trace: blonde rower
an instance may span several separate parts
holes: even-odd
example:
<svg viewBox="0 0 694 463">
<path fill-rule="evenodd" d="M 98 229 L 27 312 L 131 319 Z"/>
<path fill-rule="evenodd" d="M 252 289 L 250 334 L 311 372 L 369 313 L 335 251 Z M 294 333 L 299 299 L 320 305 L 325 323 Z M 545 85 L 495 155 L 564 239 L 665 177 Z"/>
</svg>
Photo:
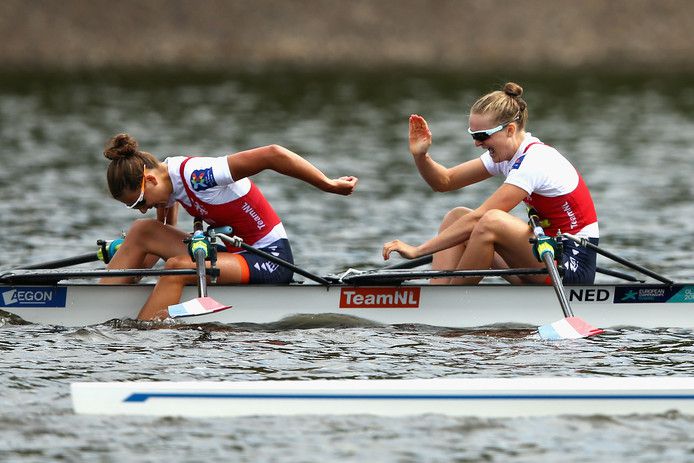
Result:
<svg viewBox="0 0 694 463">
<path fill-rule="evenodd" d="M 526 221 L 508 213 L 522 201 L 536 209 L 549 236 L 554 236 L 559 230 L 583 237 L 597 245 L 599 233 L 596 211 L 589 191 L 581 176 L 569 161 L 556 149 L 543 143 L 526 130 L 528 107 L 522 96 L 523 90 L 520 85 L 509 81 L 501 90 L 484 95 L 475 102 L 470 111 L 468 131 L 475 145 L 485 151 L 479 158 L 467 161 L 447 169 L 429 155 L 433 137 L 423 117 L 416 115 L 410 116 L 409 135 L 410 150 L 420 174 L 433 190 L 443 192 L 457 190 L 496 176 L 503 176 L 506 180 L 489 198 L 476 208 L 459 207 L 449 211 L 443 220 L 436 237 L 418 246 L 413 246 L 396 239 L 385 244 L 383 248 L 384 260 L 394 251 L 409 259 L 434 253 L 433 269 L 471 269 L 539 267 L 545 266 L 535 258 L 528 240 L 533 235 Z M 565 269 L 564 282 L 568 284 L 588 284 L 594 281 L 596 266 L 596 253 L 566 241 L 561 259 Z M 544 283 L 547 277 L 538 275 L 508 277 L 512 283 Z M 437 284 L 477 284 L 481 278 L 438 279 Z"/>
</svg>

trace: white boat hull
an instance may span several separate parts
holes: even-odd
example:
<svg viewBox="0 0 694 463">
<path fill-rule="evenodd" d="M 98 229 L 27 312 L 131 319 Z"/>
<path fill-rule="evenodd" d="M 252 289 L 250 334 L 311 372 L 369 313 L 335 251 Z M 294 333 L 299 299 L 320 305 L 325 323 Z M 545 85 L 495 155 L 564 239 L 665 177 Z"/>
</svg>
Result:
<svg viewBox="0 0 694 463">
<path fill-rule="evenodd" d="M 372 380 L 257 381 L 243 382 L 142 382 L 72 383 L 71 388 L 74 411 L 80 414 L 175 416 L 197 417 L 328 414 L 333 415 L 368 414 L 390 416 L 416 415 L 430 413 L 459 416 L 507 417 L 563 415 L 611 415 L 663 413 L 672 410 L 694 415 L 694 378 L 658 377 L 602 378 L 535 378 Z"/>
<path fill-rule="evenodd" d="M 210 315 L 182 319 L 187 323 L 217 322 L 224 323 L 263 323 L 274 322 L 291 315 L 334 313 L 362 318 L 386 324 L 425 324 L 437 326 L 462 328 L 508 323 L 536 326 L 553 322 L 563 316 L 552 287 L 493 284 L 474 286 L 451 286 L 411 285 L 372 287 L 332 286 L 328 288 L 312 284 L 294 284 L 281 286 L 267 285 L 209 286 L 209 295 L 232 308 Z M 82 326 L 101 323 L 113 319 L 135 318 L 151 291 L 152 285 L 109 286 L 90 284 L 62 284 L 52 286 L 30 285 L 0 285 L 0 310 L 14 314 L 29 322 L 67 326 Z M 694 328 L 694 284 L 672 285 L 602 285 L 566 288 L 575 315 L 600 328 L 619 326 Z M 197 297 L 196 287 L 187 287 L 182 300 Z"/>
</svg>

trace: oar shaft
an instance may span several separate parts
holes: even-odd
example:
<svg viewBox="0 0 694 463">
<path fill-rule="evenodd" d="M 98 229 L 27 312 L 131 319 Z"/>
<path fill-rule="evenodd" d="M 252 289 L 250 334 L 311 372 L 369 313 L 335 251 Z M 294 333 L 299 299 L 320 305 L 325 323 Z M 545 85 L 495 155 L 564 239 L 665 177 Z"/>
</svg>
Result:
<svg viewBox="0 0 694 463">
<path fill-rule="evenodd" d="M 277 264 L 289 269 L 298 274 L 326 286 L 330 286 L 331 284 L 328 280 L 300 268 L 291 263 L 245 243 L 239 239 L 235 239 L 224 234 L 217 234 L 223 241 L 228 242 L 234 246 L 239 247 L 249 252 L 257 255 L 269 261 Z"/>
<path fill-rule="evenodd" d="M 477 270 L 473 269 L 469 270 L 431 270 L 385 269 L 362 273 L 348 274 L 341 278 L 340 281 L 351 284 L 356 284 L 380 282 L 398 282 L 417 279 L 450 278 L 451 277 L 481 277 L 498 276 L 521 275 L 530 275 L 547 274 L 546 268 L 517 268 L 515 269 L 481 269 Z"/>
<path fill-rule="evenodd" d="M 564 291 L 560 276 L 554 262 L 554 257 L 548 253 L 544 253 L 543 259 L 553 284 L 554 289 L 565 317 L 572 317 L 574 316 L 567 297 Z"/>
<path fill-rule="evenodd" d="M 196 270 L 197 280 L 198 293 L 198 297 L 207 297 L 206 277 L 207 278 L 205 266 L 205 262 L 206 258 L 204 250 L 197 250 L 195 253 Z"/>
<path fill-rule="evenodd" d="M 560 235 L 582 246 L 595 251 L 595 252 L 613 260 L 619 263 L 642 273 L 666 284 L 671 285 L 675 282 L 646 268 L 627 260 L 608 251 L 606 251 L 591 243 L 586 239 L 565 233 Z"/>
<path fill-rule="evenodd" d="M 554 254 L 549 252 L 542 252 L 541 256 L 545 264 L 547 271 L 549 274 L 556 294 L 565 317 L 572 317 L 574 316 L 568 300 L 565 294 L 562 282 L 554 261 Z M 533 214 L 529 214 L 529 219 L 534 235 L 536 239 L 545 238 L 544 230 L 539 224 L 539 218 Z"/>
<path fill-rule="evenodd" d="M 596 272 L 599 273 L 623 279 L 627 281 L 636 282 L 645 282 L 631 275 L 621 272 L 610 269 L 603 268 L 598 266 L 596 268 Z"/>
<path fill-rule="evenodd" d="M 276 264 L 284 266 L 292 271 L 312 280 L 324 285 L 328 286 L 332 285 L 329 281 L 319 276 L 315 275 L 292 264 L 284 260 L 242 242 L 240 247 L 245 250 L 260 256 Z"/>
<path fill-rule="evenodd" d="M 78 256 L 40 263 L 18 267 L 17 269 L 27 270 L 42 269 L 52 269 L 66 267 L 100 260 L 96 252 L 90 252 Z"/>
<path fill-rule="evenodd" d="M 23 282 L 49 281 L 53 282 L 68 279 L 80 278 L 103 277 L 107 278 L 114 277 L 135 276 L 139 277 L 148 276 L 181 275 L 193 275 L 196 273 L 195 269 L 92 269 L 88 270 L 54 271 L 56 270 L 35 271 L 27 271 L 23 270 L 11 271 L 0 275 L 0 283 L 11 284 L 23 284 Z"/>
<path fill-rule="evenodd" d="M 198 297 L 201 298 L 207 296 L 207 284 L 205 264 L 208 256 L 210 243 L 207 240 L 207 238 L 204 234 L 203 219 L 200 217 L 195 217 L 193 221 L 193 228 L 194 232 L 189 244 L 189 250 L 192 254 L 193 260 L 195 262 L 196 266 Z"/>
</svg>

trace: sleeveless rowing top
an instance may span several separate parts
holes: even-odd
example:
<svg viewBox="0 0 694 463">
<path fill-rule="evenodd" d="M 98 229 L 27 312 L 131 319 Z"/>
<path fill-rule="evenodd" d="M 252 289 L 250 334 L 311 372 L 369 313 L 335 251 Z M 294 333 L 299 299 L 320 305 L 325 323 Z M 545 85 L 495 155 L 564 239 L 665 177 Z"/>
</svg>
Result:
<svg viewBox="0 0 694 463">
<path fill-rule="evenodd" d="M 595 207 L 589 191 L 581 175 L 557 150 L 541 142 L 529 133 L 511 160 L 498 163 L 493 162 L 487 151 L 481 158 L 488 171 L 493 175 L 506 175 L 506 183 L 516 185 L 529 193 L 524 202 L 536 210 L 543 223 L 543 227 L 547 236 L 555 236 L 559 230 L 584 237 L 599 238 L 599 231 Z"/>
<path fill-rule="evenodd" d="M 199 157 L 175 157 L 166 159 L 174 191 L 173 196 L 192 217 L 200 217 L 211 226 L 231 226 L 234 234 L 250 245 L 261 248 L 287 236 L 280 218 L 255 184 L 248 178 L 234 180 L 229 169 L 226 157 L 215 158 Z M 229 251 L 236 252 L 241 250 L 227 245 Z"/>
</svg>

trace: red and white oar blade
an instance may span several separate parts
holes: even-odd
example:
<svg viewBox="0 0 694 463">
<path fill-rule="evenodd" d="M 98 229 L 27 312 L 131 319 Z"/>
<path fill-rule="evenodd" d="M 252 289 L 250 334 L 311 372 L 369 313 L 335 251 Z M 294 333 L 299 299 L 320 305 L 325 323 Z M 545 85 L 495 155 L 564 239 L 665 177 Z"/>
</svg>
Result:
<svg viewBox="0 0 694 463">
<path fill-rule="evenodd" d="M 210 297 L 206 296 L 193 299 L 177 304 L 169 306 L 168 309 L 169 316 L 172 318 L 195 316 L 210 314 L 231 308 L 231 306 L 225 305 Z"/>
<path fill-rule="evenodd" d="M 538 332 L 541 338 L 545 340 L 577 339 L 587 337 L 604 333 L 604 330 L 594 327 L 578 317 L 568 317 L 552 323 L 538 327 Z"/>
</svg>

